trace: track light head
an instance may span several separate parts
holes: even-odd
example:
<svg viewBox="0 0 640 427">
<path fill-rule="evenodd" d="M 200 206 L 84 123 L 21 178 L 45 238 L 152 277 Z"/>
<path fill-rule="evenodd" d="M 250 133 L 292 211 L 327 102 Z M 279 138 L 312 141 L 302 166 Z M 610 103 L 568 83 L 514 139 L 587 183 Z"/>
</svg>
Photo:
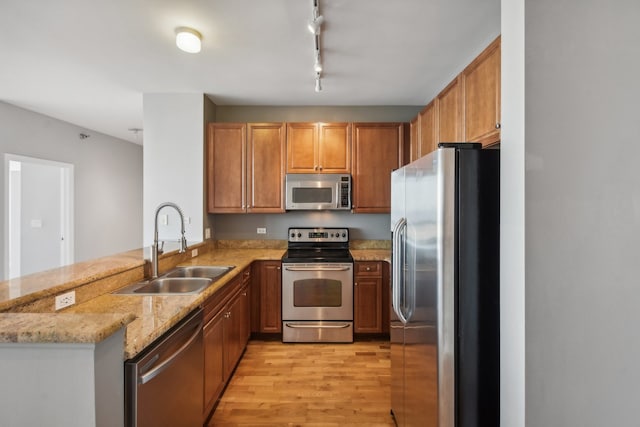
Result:
<svg viewBox="0 0 640 427">
<path fill-rule="evenodd" d="M 320 74 L 318 73 L 316 74 L 315 85 L 315 92 L 319 92 L 322 91 L 321 81 Z"/>
<path fill-rule="evenodd" d="M 321 73 L 323 69 L 322 66 L 319 53 L 316 56 L 314 64 L 314 71 L 317 73 Z"/>
<path fill-rule="evenodd" d="M 313 34 L 316 35 L 320 34 L 322 24 L 324 20 L 323 16 L 321 15 L 316 17 L 311 21 L 309 21 L 308 26 L 309 31 Z"/>
</svg>

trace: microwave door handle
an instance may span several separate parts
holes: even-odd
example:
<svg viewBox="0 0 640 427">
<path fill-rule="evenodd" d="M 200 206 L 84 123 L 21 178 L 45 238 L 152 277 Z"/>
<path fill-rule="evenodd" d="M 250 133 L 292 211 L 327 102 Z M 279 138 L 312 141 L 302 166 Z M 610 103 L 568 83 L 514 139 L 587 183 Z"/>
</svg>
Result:
<svg viewBox="0 0 640 427">
<path fill-rule="evenodd" d="M 335 208 L 338 209 L 340 208 L 340 203 L 341 199 L 340 194 L 340 181 L 338 181 L 337 183 L 336 181 L 335 196 L 336 199 Z"/>
</svg>

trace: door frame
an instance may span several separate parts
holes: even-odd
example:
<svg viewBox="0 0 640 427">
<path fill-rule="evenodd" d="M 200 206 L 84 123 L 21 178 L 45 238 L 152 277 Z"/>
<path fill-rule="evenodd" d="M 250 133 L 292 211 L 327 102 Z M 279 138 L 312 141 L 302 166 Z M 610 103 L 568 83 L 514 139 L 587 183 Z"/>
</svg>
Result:
<svg viewBox="0 0 640 427">
<path fill-rule="evenodd" d="M 14 239 L 20 239 L 20 234 L 12 233 L 11 210 L 11 185 L 10 178 L 11 172 L 10 163 L 14 162 L 36 164 L 57 167 L 60 171 L 61 205 L 60 220 L 61 233 L 59 266 L 69 265 L 74 262 L 74 164 L 6 153 L 4 157 L 4 228 L 4 265 L 5 279 L 11 278 L 16 268 L 11 268 L 11 249 Z M 16 277 L 20 276 L 19 270 Z M 21 255 L 17 253 L 18 259 Z"/>
</svg>

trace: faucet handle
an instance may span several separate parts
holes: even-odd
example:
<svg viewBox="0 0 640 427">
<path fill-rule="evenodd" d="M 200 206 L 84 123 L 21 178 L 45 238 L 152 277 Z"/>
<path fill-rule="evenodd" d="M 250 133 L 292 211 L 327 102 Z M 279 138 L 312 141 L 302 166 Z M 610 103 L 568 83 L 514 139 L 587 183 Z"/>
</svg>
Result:
<svg viewBox="0 0 640 427">
<path fill-rule="evenodd" d="M 163 249 L 165 241 L 161 241 L 159 245 L 159 247 L 157 247 L 157 252 L 158 254 L 162 254 L 163 253 Z"/>
<path fill-rule="evenodd" d="M 186 252 L 187 248 L 187 240 L 185 236 L 183 235 L 180 240 L 180 248 L 179 253 L 183 253 Z"/>
</svg>

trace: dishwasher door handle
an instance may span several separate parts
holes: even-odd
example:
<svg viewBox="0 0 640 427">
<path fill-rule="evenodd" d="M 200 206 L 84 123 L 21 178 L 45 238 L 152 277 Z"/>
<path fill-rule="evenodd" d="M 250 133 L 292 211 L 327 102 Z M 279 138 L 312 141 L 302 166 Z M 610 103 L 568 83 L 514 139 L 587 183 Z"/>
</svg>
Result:
<svg viewBox="0 0 640 427">
<path fill-rule="evenodd" d="M 203 326 L 203 322 L 200 322 L 195 329 L 195 331 L 189 339 L 178 349 L 172 354 L 152 369 L 146 373 L 138 377 L 138 384 L 144 384 L 148 382 L 169 367 L 176 358 L 180 356 L 183 352 L 187 350 L 190 345 L 197 339 L 201 331 Z M 158 356 L 157 354 L 153 359 L 157 360 Z"/>
</svg>

